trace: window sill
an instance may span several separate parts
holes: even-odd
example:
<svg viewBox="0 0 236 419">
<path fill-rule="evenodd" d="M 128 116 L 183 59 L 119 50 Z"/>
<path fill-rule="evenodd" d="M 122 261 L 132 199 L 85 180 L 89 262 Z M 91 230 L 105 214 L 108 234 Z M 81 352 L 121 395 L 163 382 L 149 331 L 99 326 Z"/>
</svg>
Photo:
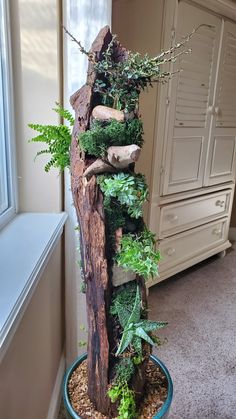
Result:
<svg viewBox="0 0 236 419">
<path fill-rule="evenodd" d="M 16 216 L 0 233 L 0 360 L 2 359 L 21 319 L 46 265 L 61 236 L 67 216 L 65 213 L 55 214 L 33 213 L 24 213 Z"/>
</svg>

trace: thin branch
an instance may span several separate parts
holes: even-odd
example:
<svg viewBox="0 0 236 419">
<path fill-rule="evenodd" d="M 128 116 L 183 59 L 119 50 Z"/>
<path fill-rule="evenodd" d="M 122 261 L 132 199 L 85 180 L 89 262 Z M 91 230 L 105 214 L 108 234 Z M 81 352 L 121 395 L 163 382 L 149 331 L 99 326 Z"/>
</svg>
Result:
<svg viewBox="0 0 236 419">
<path fill-rule="evenodd" d="M 86 55 L 87 55 L 89 61 L 93 62 L 94 63 L 96 62 L 95 55 L 95 54 L 88 51 L 82 46 L 81 42 L 76 39 L 66 28 L 63 24 L 62 26 L 65 32 L 72 40 L 72 41 L 76 43 L 79 47 L 80 52 Z"/>
<path fill-rule="evenodd" d="M 164 51 L 159 55 L 155 57 L 154 56 L 154 60 L 158 60 L 157 61 L 165 56 L 170 54 L 181 47 L 184 46 L 201 27 L 206 27 L 211 29 L 214 27 L 211 25 L 205 24 L 201 24 L 191 32 L 188 36 L 184 37 L 182 41 L 176 44 L 172 47 L 165 51 Z"/>
<path fill-rule="evenodd" d="M 182 51 L 181 51 L 175 55 L 165 59 L 157 63 L 157 65 L 161 65 L 165 64 L 169 62 L 175 62 L 178 57 L 182 55 L 191 53 L 192 51 L 192 50 L 190 47 L 189 49 Z"/>
<path fill-rule="evenodd" d="M 167 79 L 173 78 L 171 77 L 182 72 L 183 70 L 184 69 L 180 69 L 172 72 L 166 72 L 160 73 L 160 74 L 157 79 L 153 79 L 151 80 L 151 84 L 154 83 L 165 83 L 167 82 L 166 78 Z"/>
</svg>

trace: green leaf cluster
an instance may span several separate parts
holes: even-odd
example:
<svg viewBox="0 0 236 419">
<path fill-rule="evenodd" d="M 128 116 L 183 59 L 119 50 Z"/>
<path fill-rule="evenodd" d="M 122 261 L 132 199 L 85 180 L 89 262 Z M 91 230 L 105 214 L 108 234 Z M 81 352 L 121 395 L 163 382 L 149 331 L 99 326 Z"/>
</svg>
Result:
<svg viewBox="0 0 236 419">
<path fill-rule="evenodd" d="M 108 395 L 111 399 L 112 403 L 117 402 L 115 401 L 119 400 L 119 404 L 118 411 L 119 415 L 118 418 L 121 419 L 133 419 L 137 418 L 136 406 L 135 402 L 134 391 L 129 388 L 127 383 L 123 384 L 119 384 L 111 387 L 108 392 Z"/>
<path fill-rule="evenodd" d="M 135 371 L 135 368 L 134 363 L 133 363 L 131 358 L 127 357 L 126 358 L 122 358 L 116 366 L 115 371 L 116 375 L 115 376 L 115 383 L 121 385 L 129 382 L 133 375 Z"/>
<path fill-rule="evenodd" d="M 150 57 L 146 54 L 143 58 L 139 53 L 129 53 L 126 59 L 120 62 L 115 61 L 113 58 L 112 50 L 116 43 L 116 38 L 115 35 L 107 49 L 103 54 L 103 59 L 95 64 L 95 67 L 98 74 L 98 77 L 95 84 L 94 91 L 99 92 L 103 100 L 103 103 L 117 109 L 123 109 L 129 112 L 134 110 L 138 107 L 139 93 L 154 81 L 159 81 L 171 76 L 169 72 L 162 72 L 160 69 L 160 65 L 168 61 L 162 55 L 155 57 Z"/>
<path fill-rule="evenodd" d="M 119 319 L 120 325 L 122 326 L 123 330 L 125 326 L 128 318 L 130 317 L 135 301 L 136 294 L 136 290 L 137 286 L 135 281 L 132 281 L 125 284 L 114 291 L 112 301 L 110 308 L 110 313 L 113 315 L 117 315 Z"/>
<path fill-rule="evenodd" d="M 118 265 L 122 267 L 127 270 L 131 270 L 142 276 L 146 279 L 158 275 L 158 264 L 160 260 L 160 255 L 159 251 L 155 249 L 155 236 L 147 229 L 146 229 L 138 235 L 129 233 L 130 234 L 123 234 L 120 245 L 121 246 L 120 251 L 116 254 L 115 259 Z"/>
<path fill-rule="evenodd" d="M 142 147 L 143 141 L 143 127 L 141 119 L 132 119 L 125 122 L 119 122 L 115 120 L 112 120 L 104 125 L 104 123 L 100 121 L 94 121 L 89 130 L 80 134 L 79 139 L 79 143 L 82 150 L 92 156 L 99 157 L 104 157 L 109 146 L 122 146 L 134 144 Z"/>
<path fill-rule="evenodd" d="M 31 142 L 40 142 L 46 144 L 46 148 L 36 153 L 36 157 L 43 154 L 50 154 L 51 156 L 50 160 L 45 166 L 45 171 L 48 172 L 52 167 L 59 168 L 61 172 L 70 165 L 70 154 L 71 132 L 71 128 L 65 125 L 50 125 L 32 124 L 28 124 L 29 127 L 36 131 L 40 134 L 28 141 Z M 74 123 L 73 115 L 72 117 L 69 111 L 65 110 L 59 105 L 54 109 L 60 116 L 69 121 L 71 127 Z"/>
<path fill-rule="evenodd" d="M 52 109 L 62 118 L 68 121 L 70 126 L 73 126 L 75 122 L 75 120 L 73 116 L 70 111 L 65 109 L 58 103 L 56 103 L 57 107 Z"/>
<path fill-rule="evenodd" d="M 104 203 L 105 218 L 106 232 L 106 238 L 107 242 L 110 247 L 110 253 L 114 253 L 115 237 L 115 233 L 118 228 L 126 226 L 125 225 L 125 213 L 124 209 L 114 198 L 111 202 L 111 200 L 105 198 L 103 203 Z"/>
<path fill-rule="evenodd" d="M 111 389 L 107 392 L 113 403 L 119 400 L 119 405 L 118 410 L 119 414 L 119 418 L 136 418 L 136 407 L 135 403 L 134 392 L 129 388 L 128 384 L 132 377 L 135 371 L 135 367 L 133 362 L 131 358 L 121 358 L 116 366 L 115 371 L 115 377 Z"/>
<path fill-rule="evenodd" d="M 142 339 L 152 345 L 155 345 L 155 343 L 148 334 L 148 333 L 166 326 L 167 322 L 159 322 L 141 319 L 141 298 L 140 293 L 138 285 L 137 287 L 136 294 L 134 303 L 131 314 L 129 315 L 120 304 L 116 304 L 118 311 L 118 316 L 120 323 L 124 328 L 119 346 L 117 350 L 116 355 L 117 356 L 121 354 L 127 349 L 129 345 L 132 345 L 138 355 L 142 355 Z"/>
<path fill-rule="evenodd" d="M 109 175 L 98 176 L 97 181 L 102 191 L 107 199 L 108 200 L 111 198 L 116 198 L 118 202 L 122 205 L 126 206 L 128 215 L 133 218 L 138 218 L 142 216 L 142 207 L 143 203 L 147 200 L 148 196 L 148 189 L 145 180 L 144 176 L 140 174 L 136 174 L 132 175 L 127 173 L 122 172 L 117 174 Z"/>
</svg>

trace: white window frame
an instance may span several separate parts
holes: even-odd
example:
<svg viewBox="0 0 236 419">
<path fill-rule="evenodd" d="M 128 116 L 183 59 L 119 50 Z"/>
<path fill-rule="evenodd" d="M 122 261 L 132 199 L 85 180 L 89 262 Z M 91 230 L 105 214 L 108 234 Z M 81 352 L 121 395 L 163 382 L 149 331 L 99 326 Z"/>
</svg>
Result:
<svg viewBox="0 0 236 419">
<path fill-rule="evenodd" d="M 0 100 L 3 104 L 2 109 L 0 106 L 0 229 L 4 226 L 16 215 L 17 209 L 16 167 L 15 154 L 15 141 L 14 118 L 13 93 L 13 85 L 12 70 L 11 53 L 10 30 L 10 24 L 8 2 L 4 1 L 0 1 Z"/>
</svg>

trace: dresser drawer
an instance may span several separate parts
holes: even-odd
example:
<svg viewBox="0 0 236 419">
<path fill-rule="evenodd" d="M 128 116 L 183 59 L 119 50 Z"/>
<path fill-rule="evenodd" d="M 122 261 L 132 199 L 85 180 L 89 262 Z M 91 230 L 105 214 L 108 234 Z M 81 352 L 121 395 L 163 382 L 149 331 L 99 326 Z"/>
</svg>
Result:
<svg viewBox="0 0 236 419">
<path fill-rule="evenodd" d="M 163 238 L 208 222 L 217 218 L 223 217 L 227 215 L 229 210 L 232 191 L 233 190 L 229 189 L 220 192 L 182 201 L 178 203 L 170 204 L 161 207 L 160 212 L 160 221 L 159 238 Z"/>
<path fill-rule="evenodd" d="M 227 224 L 228 220 L 227 218 L 204 225 L 174 236 L 173 238 L 164 239 L 159 242 L 159 248 L 162 258 L 159 269 L 160 273 L 165 270 L 173 266 L 183 262 L 205 252 L 209 249 L 216 247 L 227 240 Z"/>
</svg>

